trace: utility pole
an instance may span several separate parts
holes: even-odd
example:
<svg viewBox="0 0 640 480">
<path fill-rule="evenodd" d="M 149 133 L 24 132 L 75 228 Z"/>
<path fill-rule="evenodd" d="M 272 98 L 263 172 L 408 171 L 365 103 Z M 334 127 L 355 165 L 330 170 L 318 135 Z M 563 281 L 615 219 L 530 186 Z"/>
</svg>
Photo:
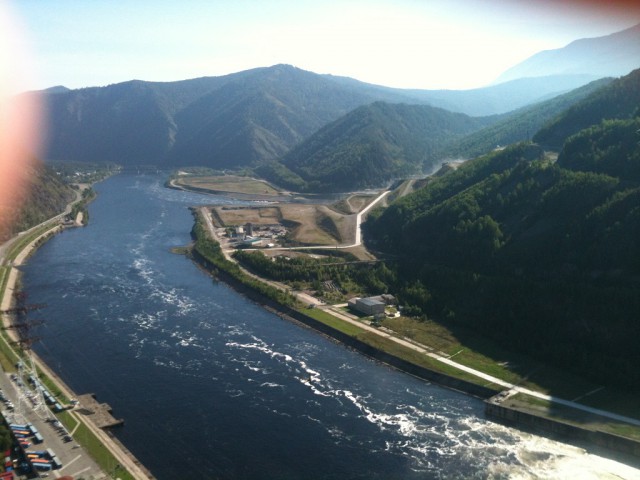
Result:
<svg viewBox="0 0 640 480">
<path fill-rule="evenodd" d="M 13 329 L 16 333 L 17 338 L 15 342 L 25 355 L 26 359 L 20 359 L 17 364 L 18 374 L 17 382 L 19 389 L 17 410 L 16 415 L 24 416 L 24 405 L 29 398 L 32 403 L 34 411 L 43 419 L 51 417 L 51 413 L 47 407 L 44 397 L 44 393 L 39 381 L 31 347 L 35 342 L 39 341 L 40 337 L 33 335 L 33 328 L 43 324 L 43 320 L 32 320 L 27 317 L 28 312 L 44 308 L 45 304 L 28 304 L 26 292 L 18 292 L 14 294 L 15 307 L 1 312 L 5 314 L 10 314 L 14 316 L 13 322 L 4 329 Z M 28 388 L 28 382 L 25 377 L 29 377 L 29 371 L 34 384 L 35 394 Z M 26 360 L 29 365 L 24 365 Z"/>
</svg>

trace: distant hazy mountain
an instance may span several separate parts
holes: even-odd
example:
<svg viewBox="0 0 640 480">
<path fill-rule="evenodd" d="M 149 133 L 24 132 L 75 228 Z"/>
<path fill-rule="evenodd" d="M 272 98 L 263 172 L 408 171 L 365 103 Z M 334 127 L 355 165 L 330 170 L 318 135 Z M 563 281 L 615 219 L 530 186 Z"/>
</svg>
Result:
<svg viewBox="0 0 640 480">
<path fill-rule="evenodd" d="M 580 87 L 601 77 L 598 76 L 587 75 L 553 75 L 543 77 L 514 79 L 500 84 L 471 90 L 413 90 L 409 91 L 415 99 L 448 110 L 474 116 L 482 116 L 507 113 L 525 106 L 545 100 L 570 91 Z"/>
<path fill-rule="evenodd" d="M 590 83 L 584 86 L 547 100 L 524 107 L 504 115 L 496 122 L 453 143 L 443 152 L 446 156 L 458 158 L 472 158 L 489 152 L 496 148 L 518 142 L 532 139 L 533 135 L 537 132 L 546 124 L 564 112 L 570 107 L 612 82 L 613 78 L 604 78 Z"/>
<path fill-rule="evenodd" d="M 478 129 L 492 122 L 493 118 L 475 118 L 434 107 L 421 105 L 393 104 L 378 102 L 370 105 L 362 106 L 324 127 L 289 152 L 283 159 L 281 168 L 265 168 L 259 171 L 274 182 L 290 188 L 304 188 L 315 191 L 343 191 L 381 186 L 396 178 L 425 172 L 433 169 L 440 158 L 436 153 L 446 144 L 463 135 Z M 299 178 L 306 182 L 301 185 Z"/>
<path fill-rule="evenodd" d="M 524 77 L 540 77 L 554 75 L 589 75 L 596 78 L 625 75 L 635 69 L 640 67 L 640 24 L 630 28 L 607 36 L 577 40 L 560 49 L 542 51 L 506 71 L 494 83 L 501 83 Z"/>
<path fill-rule="evenodd" d="M 61 93 L 65 93 L 71 90 L 64 86 L 60 85 L 56 86 L 50 87 L 46 89 L 41 93 L 50 94 Z"/>
<path fill-rule="evenodd" d="M 280 158 L 320 128 L 360 106 L 382 101 L 393 103 L 428 104 L 468 114 L 483 115 L 506 112 L 571 89 L 585 82 L 583 77 L 556 79 L 549 78 L 517 80 L 493 87 L 466 91 L 428 91 L 395 89 L 373 85 L 342 77 L 316 74 L 285 65 L 254 69 L 219 77 L 207 77 L 176 82 L 147 82 L 135 80 L 109 86 L 69 90 L 57 87 L 45 93 L 48 105 L 48 140 L 45 159 L 76 161 L 104 161 L 127 165 L 151 164 L 168 166 L 201 165 L 216 168 L 230 168 L 257 165 Z"/>
<path fill-rule="evenodd" d="M 167 156 L 168 163 L 175 165 L 194 164 L 230 168 L 240 165 L 255 165 L 265 161 L 280 158 L 294 146 L 323 126 L 359 106 L 381 99 L 398 102 L 407 98 L 402 91 L 384 88 L 376 89 L 366 84 L 341 85 L 331 78 L 284 65 L 258 70 L 254 75 L 247 75 L 201 97 L 175 115 L 175 120 L 178 127 L 175 143 Z"/>
</svg>

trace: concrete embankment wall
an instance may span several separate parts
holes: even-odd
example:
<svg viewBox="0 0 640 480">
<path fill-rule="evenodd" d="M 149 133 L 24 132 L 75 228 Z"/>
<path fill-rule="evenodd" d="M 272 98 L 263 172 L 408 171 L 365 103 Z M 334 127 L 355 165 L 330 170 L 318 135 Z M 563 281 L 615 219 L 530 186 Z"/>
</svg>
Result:
<svg viewBox="0 0 640 480">
<path fill-rule="evenodd" d="M 220 279 L 255 302 L 260 304 L 275 314 L 285 319 L 301 323 L 336 340 L 345 345 L 381 362 L 417 377 L 463 393 L 483 399 L 487 399 L 497 394 L 497 390 L 479 385 L 419 366 L 385 352 L 331 327 L 292 308 L 282 305 L 246 286 L 225 272 L 214 267 L 207 259 L 203 257 L 194 249 L 192 253 L 194 259 L 207 270 L 215 268 Z"/>
<path fill-rule="evenodd" d="M 495 403 L 488 399 L 485 403 L 485 412 L 488 418 L 498 422 L 550 433 L 557 437 L 584 442 L 640 459 L 640 442 L 613 434 L 596 430 L 590 430 L 554 419 L 547 418 Z"/>
</svg>

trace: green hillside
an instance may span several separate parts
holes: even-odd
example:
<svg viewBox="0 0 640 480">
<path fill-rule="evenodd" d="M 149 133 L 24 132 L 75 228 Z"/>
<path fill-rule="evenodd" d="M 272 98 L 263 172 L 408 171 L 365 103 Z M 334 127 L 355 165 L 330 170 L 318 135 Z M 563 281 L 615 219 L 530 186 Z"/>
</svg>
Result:
<svg viewBox="0 0 640 480">
<path fill-rule="evenodd" d="M 559 151 L 562 145 L 567 138 L 583 129 L 599 124 L 606 119 L 629 119 L 640 110 L 640 68 L 625 76 L 615 80 L 605 87 L 595 92 L 582 101 L 565 111 L 546 125 L 533 137 L 534 141 L 548 148 Z"/>
<path fill-rule="evenodd" d="M 261 175 L 271 175 L 270 180 L 293 188 L 301 178 L 307 190 L 318 191 L 342 191 L 382 186 L 394 179 L 432 170 L 439 162 L 441 158 L 437 153 L 448 143 L 491 122 L 494 118 L 474 118 L 461 114 L 452 113 L 435 107 L 377 102 L 357 109 L 323 128 L 296 147 L 284 157 L 281 163 L 286 167 L 276 170 L 273 166 L 271 171 L 261 170 Z"/>
<path fill-rule="evenodd" d="M 413 311 L 420 311 L 441 321 L 463 324 L 512 347 L 605 383 L 637 389 L 640 381 L 640 351 L 633 345 L 640 331 L 640 183 L 635 173 L 640 162 L 636 132 L 640 127 L 640 119 L 604 123 L 570 139 L 556 164 L 545 158 L 542 148 L 532 144 L 519 144 L 466 163 L 457 170 L 433 180 L 423 189 L 400 200 L 365 225 L 370 246 L 399 257 L 400 276 L 408 283 L 396 286 Z M 422 296 L 410 295 L 417 288 L 427 291 Z"/>
<path fill-rule="evenodd" d="M 6 231 L 0 233 L 0 240 L 9 238 L 19 232 L 27 229 L 63 212 L 66 206 L 75 196 L 73 189 L 61 181 L 58 177 L 49 167 L 41 165 L 31 168 L 32 172 L 27 178 L 29 183 L 27 196 L 20 207 L 14 222 Z"/>
</svg>

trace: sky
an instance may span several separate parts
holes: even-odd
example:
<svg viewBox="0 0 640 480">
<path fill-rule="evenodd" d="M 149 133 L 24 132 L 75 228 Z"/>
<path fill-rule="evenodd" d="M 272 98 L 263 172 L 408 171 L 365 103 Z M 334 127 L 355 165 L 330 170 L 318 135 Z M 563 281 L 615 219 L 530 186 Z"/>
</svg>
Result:
<svg viewBox="0 0 640 480">
<path fill-rule="evenodd" d="M 560 48 L 577 39 L 603 36 L 640 23 L 640 2 L 607 0 L 301 0 L 107 0 L 0 0 L 0 27 L 4 28 L 5 60 L 0 59 L 1 79 L 10 89 L 21 91 L 61 85 L 71 88 L 108 85 L 134 79 L 153 81 L 172 81 L 205 76 L 217 76 L 257 67 L 286 63 L 310 71 L 351 77 L 362 81 L 399 88 L 445 89 L 468 89 L 488 85 L 507 69 L 541 50 Z"/>
</svg>

